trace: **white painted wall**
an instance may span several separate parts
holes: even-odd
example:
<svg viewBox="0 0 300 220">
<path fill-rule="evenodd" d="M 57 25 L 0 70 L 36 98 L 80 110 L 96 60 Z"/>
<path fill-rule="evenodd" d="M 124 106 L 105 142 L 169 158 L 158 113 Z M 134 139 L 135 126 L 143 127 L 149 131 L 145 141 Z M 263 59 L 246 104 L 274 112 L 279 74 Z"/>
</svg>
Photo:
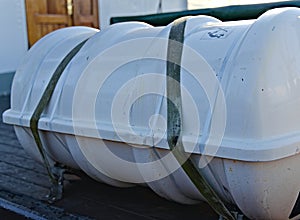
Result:
<svg viewBox="0 0 300 220">
<path fill-rule="evenodd" d="M 152 14 L 161 12 L 165 12 L 178 11 L 187 10 L 187 0 L 106 0 L 99 0 L 99 13 L 100 25 L 101 29 L 107 27 L 110 23 L 110 18 L 118 16 L 128 16 L 141 15 Z M 160 1 L 162 6 L 160 11 L 159 6 Z"/>
<path fill-rule="evenodd" d="M 188 2 L 188 9 L 193 10 L 193 9 L 208 8 L 220 7 L 224 6 L 233 5 L 252 4 L 262 3 L 275 2 L 279 0 L 187 0 Z M 283 1 L 285 0 L 281 0 L 279 1 Z"/>
<path fill-rule="evenodd" d="M 25 10 L 25 0 L 0 0 L 0 62 L 0 74 L 11 72 L 15 71 L 19 65 L 24 55 L 28 48 L 26 21 Z"/>
</svg>

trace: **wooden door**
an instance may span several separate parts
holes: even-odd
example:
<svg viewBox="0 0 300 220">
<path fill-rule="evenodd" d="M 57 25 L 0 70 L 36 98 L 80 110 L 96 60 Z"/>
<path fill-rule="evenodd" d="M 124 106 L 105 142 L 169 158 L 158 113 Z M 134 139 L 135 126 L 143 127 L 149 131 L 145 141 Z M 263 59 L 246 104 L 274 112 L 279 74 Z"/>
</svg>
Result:
<svg viewBox="0 0 300 220">
<path fill-rule="evenodd" d="M 73 25 L 79 26 L 78 25 L 84 26 L 88 26 L 92 27 L 99 28 L 98 9 L 98 0 L 73 0 L 74 10 L 73 21 Z"/>
<path fill-rule="evenodd" d="M 98 17 L 98 9 L 97 0 L 26 0 L 26 5 L 27 25 L 29 44 L 31 47 L 35 42 L 48 33 L 57 29 L 70 26 L 77 25 L 91 26 L 92 27 L 99 28 Z"/>
</svg>

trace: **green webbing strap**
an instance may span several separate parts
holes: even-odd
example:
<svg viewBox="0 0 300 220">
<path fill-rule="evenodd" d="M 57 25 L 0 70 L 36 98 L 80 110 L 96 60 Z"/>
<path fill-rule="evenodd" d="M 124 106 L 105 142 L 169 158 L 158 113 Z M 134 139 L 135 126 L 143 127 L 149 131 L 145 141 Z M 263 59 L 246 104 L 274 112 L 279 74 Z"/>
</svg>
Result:
<svg viewBox="0 0 300 220">
<path fill-rule="evenodd" d="M 181 62 L 183 49 L 184 35 L 186 23 L 188 17 L 186 17 L 175 20 L 171 28 L 169 36 L 167 59 L 167 99 L 168 97 L 167 106 L 167 138 L 169 146 L 173 153 L 176 159 L 181 165 L 183 169 L 198 190 L 204 197 L 212 208 L 220 215 L 229 220 L 235 220 L 233 216 L 219 197 L 209 184 L 196 165 L 184 150 L 181 137 L 182 119 L 182 111 L 181 106 L 182 106 L 180 82 L 181 78 Z"/>
<path fill-rule="evenodd" d="M 55 195 L 50 195 L 58 193 L 56 187 L 60 185 L 59 179 L 56 175 L 52 170 L 49 160 L 46 154 L 47 154 L 42 144 L 40 136 L 38 130 L 38 123 L 42 113 L 49 102 L 53 93 L 57 83 L 64 70 L 71 60 L 78 52 L 87 40 L 85 40 L 79 44 L 69 52 L 65 58 L 64 58 L 56 69 L 49 82 L 32 116 L 30 120 L 30 128 L 32 132 L 34 139 L 45 166 L 53 188 L 51 190 L 49 197 L 54 197 L 51 199 L 56 200 Z"/>
</svg>

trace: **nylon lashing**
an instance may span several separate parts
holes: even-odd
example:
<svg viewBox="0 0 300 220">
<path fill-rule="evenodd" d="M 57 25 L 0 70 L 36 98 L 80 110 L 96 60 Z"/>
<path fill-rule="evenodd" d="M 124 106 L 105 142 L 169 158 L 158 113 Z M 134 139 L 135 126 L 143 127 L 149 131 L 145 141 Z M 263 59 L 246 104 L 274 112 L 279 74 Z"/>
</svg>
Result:
<svg viewBox="0 0 300 220">
<path fill-rule="evenodd" d="M 63 175 L 58 173 L 63 171 L 58 171 L 52 167 L 51 168 L 50 162 L 48 158 L 47 153 L 42 143 L 39 132 L 38 125 L 41 116 L 44 110 L 48 104 L 51 98 L 57 83 L 60 77 L 67 66 L 72 59 L 80 50 L 87 40 L 84 40 L 71 50 L 64 58 L 59 64 L 52 76 L 35 109 L 31 117 L 30 122 L 30 128 L 34 138 L 37 147 L 50 180 L 52 185 L 48 197 L 48 201 L 51 202 L 58 200 L 62 197 L 62 181 L 61 177 Z"/>
<path fill-rule="evenodd" d="M 228 209 L 222 200 L 210 185 L 200 170 L 190 157 L 190 155 L 185 152 L 182 141 L 182 111 L 181 88 L 181 65 L 184 43 L 184 39 L 185 29 L 188 17 L 184 17 L 178 19 L 173 22 L 169 35 L 167 57 L 167 77 L 166 81 L 167 93 L 167 138 L 170 149 L 173 153 L 176 160 L 180 163 L 182 168 L 192 182 L 211 207 L 221 216 L 228 220 L 232 220 L 236 219 Z"/>
</svg>

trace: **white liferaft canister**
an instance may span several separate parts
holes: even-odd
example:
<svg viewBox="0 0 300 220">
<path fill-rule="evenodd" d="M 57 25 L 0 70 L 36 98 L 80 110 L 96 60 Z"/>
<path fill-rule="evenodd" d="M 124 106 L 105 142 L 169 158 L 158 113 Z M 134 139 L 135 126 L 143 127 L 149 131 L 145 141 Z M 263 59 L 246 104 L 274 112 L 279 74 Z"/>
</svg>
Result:
<svg viewBox="0 0 300 220">
<path fill-rule="evenodd" d="M 300 19 L 300 10 L 295 8 L 284 8 L 269 11 L 256 20 L 225 22 L 206 16 L 190 17 L 187 21 L 185 32 L 181 66 L 182 132 L 182 139 L 185 151 L 191 153 L 191 157 L 212 187 L 224 201 L 237 205 L 246 216 L 252 219 L 298 219 L 300 212 L 299 202 L 300 180 L 299 156 L 300 130 Z M 43 145 L 51 159 L 75 168 L 79 167 L 94 178 L 112 185 L 123 187 L 139 184 L 147 185 L 161 196 L 178 202 L 191 204 L 204 199 L 170 152 L 166 137 L 167 116 L 166 72 L 168 37 L 171 25 L 164 27 L 153 27 L 144 23 L 130 22 L 113 25 L 100 32 L 89 28 L 77 27 L 64 29 L 51 33 L 37 43 L 29 52 L 17 72 L 13 83 L 11 109 L 5 112 L 3 117 L 5 122 L 15 125 L 16 134 L 24 148 L 36 159 L 41 160 L 30 131 L 29 124 L 33 112 L 55 69 L 70 50 L 83 40 L 88 39 L 77 55 L 71 60 L 57 84 L 50 102 L 39 121 L 39 127 Z"/>
</svg>

